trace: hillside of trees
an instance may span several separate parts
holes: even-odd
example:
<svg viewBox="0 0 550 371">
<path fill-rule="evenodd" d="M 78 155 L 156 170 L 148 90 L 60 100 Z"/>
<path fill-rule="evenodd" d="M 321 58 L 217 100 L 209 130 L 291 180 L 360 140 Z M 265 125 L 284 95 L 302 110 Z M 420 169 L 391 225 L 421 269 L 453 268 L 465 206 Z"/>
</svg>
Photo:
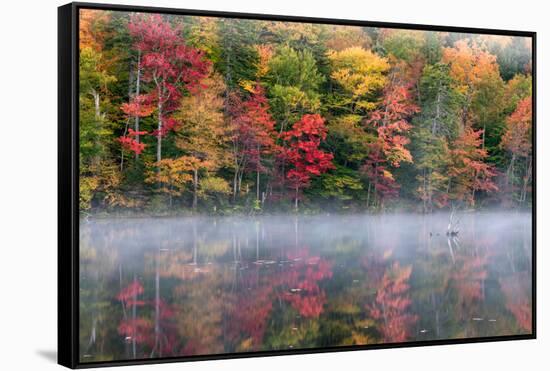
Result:
<svg viewBox="0 0 550 371">
<path fill-rule="evenodd" d="M 428 213 L 456 206 L 469 209 L 532 207 L 532 115 L 531 38 L 298 23 L 89 10 L 80 10 L 80 77 L 79 81 L 80 211 L 84 214 L 110 213 L 159 215 L 183 213 L 234 214 L 297 212 L 378 212 L 400 210 Z"/>
</svg>

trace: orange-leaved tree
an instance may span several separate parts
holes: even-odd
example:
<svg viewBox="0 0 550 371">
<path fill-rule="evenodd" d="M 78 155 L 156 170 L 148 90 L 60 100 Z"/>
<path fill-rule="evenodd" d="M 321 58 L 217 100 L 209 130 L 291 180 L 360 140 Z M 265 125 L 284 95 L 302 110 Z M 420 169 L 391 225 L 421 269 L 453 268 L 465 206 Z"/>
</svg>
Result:
<svg viewBox="0 0 550 371">
<path fill-rule="evenodd" d="M 475 206 L 475 193 L 478 191 L 493 192 L 499 190 L 492 179 L 496 176 L 496 170 L 494 166 L 486 162 L 488 155 L 486 149 L 482 148 L 482 131 L 477 131 L 468 127 L 463 132 L 453 143 L 453 148 L 451 151 L 451 163 L 448 170 L 450 184 L 449 189 L 449 194 L 452 199 L 466 202 L 470 206 Z"/>
<path fill-rule="evenodd" d="M 525 202 L 532 174 L 532 97 L 527 97 L 518 102 L 516 109 L 506 120 L 506 126 L 504 134 L 502 138 L 501 146 L 510 154 L 510 158 L 505 180 L 506 188 L 512 192 L 512 193 L 519 179 L 521 191 L 517 200 L 521 203 Z M 519 161 L 523 161 L 524 172 L 519 176 L 516 175 L 521 168 L 516 166 Z"/>
</svg>

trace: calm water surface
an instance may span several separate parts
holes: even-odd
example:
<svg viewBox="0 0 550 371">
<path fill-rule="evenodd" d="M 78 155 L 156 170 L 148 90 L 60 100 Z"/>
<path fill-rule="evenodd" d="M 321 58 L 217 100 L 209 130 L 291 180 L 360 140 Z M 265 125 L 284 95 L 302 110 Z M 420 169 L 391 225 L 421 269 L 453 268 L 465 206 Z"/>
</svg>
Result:
<svg viewBox="0 0 550 371">
<path fill-rule="evenodd" d="M 531 266 L 531 214 L 463 214 L 458 236 L 449 238 L 445 235 L 449 215 L 415 215 L 229 218 L 181 218 L 82 220 L 80 231 L 80 358 L 82 362 L 236 352 L 493 336 L 531 333 Z"/>
</svg>

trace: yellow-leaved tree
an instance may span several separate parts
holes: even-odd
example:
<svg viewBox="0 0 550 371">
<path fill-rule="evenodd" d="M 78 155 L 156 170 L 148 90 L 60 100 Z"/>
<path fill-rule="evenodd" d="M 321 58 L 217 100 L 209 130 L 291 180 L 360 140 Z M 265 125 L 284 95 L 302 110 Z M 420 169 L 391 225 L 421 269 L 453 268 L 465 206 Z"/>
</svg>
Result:
<svg viewBox="0 0 550 371">
<path fill-rule="evenodd" d="M 499 68 L 495 56 L 491 54 L 483 47 L 475 41 L 459 40 L 450 48 L 444 48 L 442 62 L 450 66 L 450 75 L 458 92 L 463 96 L 461 117 L 463 130 L 470 125 L 483 130 L 483 145 L 485 146 L 486 129 L 494 129 L 486 127 L 502 119 L 501 114 L 504 103 L 503 99 L 505 85 L 500 75 Z"/>
<path fill-rule="evenodd" d="M 177 131 L 176 145 L 178 149 L 182 151 L 186 162 L 192 175 L 193 195 L 192 208 L 196 209 L 199 193 L 199 176 L 203 175 L 207 176 L 212 172 L 229 164 L 229 144 L 231 140 L 231 133 L 230 126 L 226 124 L 223 113 L 225 85 L 221 76 L 216 73 L 211 73 L 209 77 L 202 80 L 200 91 L 185 97 L 181 101 L 180 108 L 175 117 L 179 123 Z"/>
<path fill-rule="evenodd" d="M 338 95 L 338 100 L 334 102 L 340 108 L 348 109 L 350 113 L 357 114 L 375 108 L 374 94 L 384 87 L 386 80 L 385 74 L 391 68 L 386 58 L 378 56 L 372 52 L 361 47 L 352 47 L 339 51 L 331 51 L 328 55 L 331 64 L 332 70 L 331 76 L 341 89 L 341 94 Z"/>
<path fill-rule="evenodd" d="M 181 157 L 174 159 L 167 158 L 155 163 L 155 169 L 150 170 L 146 179 L 148 183 L 159 185 L 158 191 L 168 195 L 169 199 L 169 205 L 172 206 L 173 197 L 181 196 L 187 185 L 193 178 L 190 172 L 197 167 L 196 163 L 198 160 L 190 156 L 181 156 Z"/>
</svg>

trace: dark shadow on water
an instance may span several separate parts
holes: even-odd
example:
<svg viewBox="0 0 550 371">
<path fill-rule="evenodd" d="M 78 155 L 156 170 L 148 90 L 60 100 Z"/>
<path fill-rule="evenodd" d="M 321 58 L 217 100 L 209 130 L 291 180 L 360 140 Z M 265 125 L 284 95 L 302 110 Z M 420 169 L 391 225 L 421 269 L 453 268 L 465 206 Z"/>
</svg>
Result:
<svg viewBox="0 0 550 371">
<path fill-rule="evenodd" d="M 38 350 L 36 353 L 40 356 L 49 361 L 55 363 L 57 363 L 57 351 L 53 350 Z"/>
</svg>

